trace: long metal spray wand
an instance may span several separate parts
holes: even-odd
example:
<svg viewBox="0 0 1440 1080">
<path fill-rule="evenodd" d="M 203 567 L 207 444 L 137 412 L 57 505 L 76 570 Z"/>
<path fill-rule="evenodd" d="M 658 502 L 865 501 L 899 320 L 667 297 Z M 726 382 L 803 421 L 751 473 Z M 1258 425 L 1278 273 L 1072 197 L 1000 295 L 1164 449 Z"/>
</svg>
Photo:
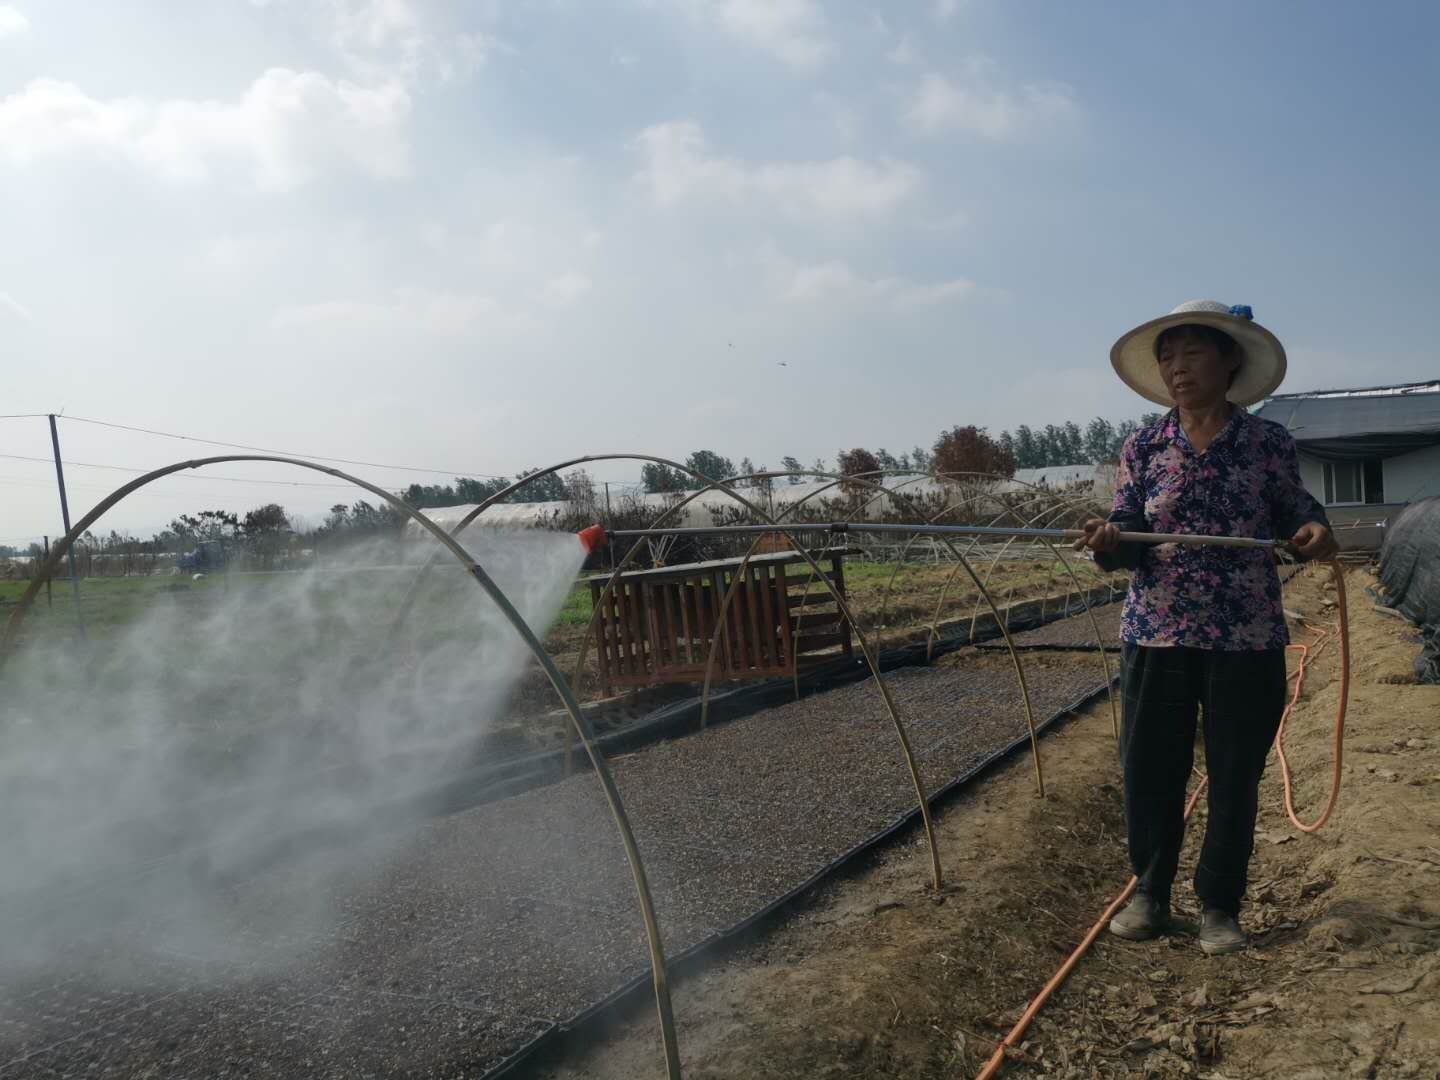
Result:
<svg viewBox="0 0 1440 1080">
<path fill-rule="evenodd" d="M 822 531 L 843 537 L 850 532 L 980 536 L 1029 538 L 1072 541 L 1080 539 L 1086 534 L 1077 529 L 1002 527 L 990 526 L 840 522 L 828 523 L 742 525 L 621 530 L 609 532 L 610 537 L 692 536 L 778 532 L 792 533 Z M 1247 537 L 1192 534 L 1131 532 L 1121 531 L 1119 541 L 1152 544 L 1172 544 L 1272 549 L 1281 546 L 1285 541 Z"/>
</svg>

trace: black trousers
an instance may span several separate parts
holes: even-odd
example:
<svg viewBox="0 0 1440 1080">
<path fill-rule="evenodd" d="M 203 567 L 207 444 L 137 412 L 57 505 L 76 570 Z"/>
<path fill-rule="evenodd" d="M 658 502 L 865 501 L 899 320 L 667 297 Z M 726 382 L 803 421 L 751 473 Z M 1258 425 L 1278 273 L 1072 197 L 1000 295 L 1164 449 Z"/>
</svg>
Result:
<svg viewBox="0 0 1440 1080">
<path fill-rule="evenodd" d="M 1193 886 L 1203 905 L 1238 914 L 1247 883 L 1247 868 L 1253 850 L 1259 782 L 1286 703 L 1287 685 L 1284 649 L 1232 652 L 1176 647 L 1149 647 L 1124 644 L 1121 674 L 1123 710 L 1121 741 L 1129 851 L 1140 892 L 1168 903 L 1182 845 L 1187 781 L 1191 780 L 1198 711 L 1202 713 L 1208 788 L 1208 821 Z"/>
</svg>

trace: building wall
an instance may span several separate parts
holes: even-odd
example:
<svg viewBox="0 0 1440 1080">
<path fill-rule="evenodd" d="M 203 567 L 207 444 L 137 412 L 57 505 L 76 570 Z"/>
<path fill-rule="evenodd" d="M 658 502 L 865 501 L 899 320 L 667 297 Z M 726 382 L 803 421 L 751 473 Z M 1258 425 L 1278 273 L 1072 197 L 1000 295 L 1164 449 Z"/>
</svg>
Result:
<svg viewBox="0 0 1440 1080">
<path fill-rule="evenodd" d="M 1406 503 L 1430 496 L 1440 495 L 1440 447 L 1431 447 L 1389 459 L 1383 463 L 1386 502 Z"/>
<path fill-rule="evenodd" d="M 1383 543 L 1384 529 L 1379 523 L 1394 518 L 1403 507 L 1403 503 L 1390 498 L 1390 476 L 1388 472 L 1384 476 L 1387 503 L 1378 504 L 1326 507 L 1326 512 L 1342 550 L 1375 550 Z M 1298 455 L 1302 484 L 1320 502 L 1324 505 L 1324 462 L 1302 453 Z"/>
<path fill-rule="evenodd" d="M 1309 456 L 1302 452 L 1298 456 L 1302 482 L 1307 491 L 1323 504 L 1324 500 L 1324 480 L 1323 463 L 1318 459 Z"/>
<path fill-rule="evenodd" d="M 1337 537 L 1344 549 L 1367 549 L 1377 547 L 1383 541 L 1384 531 L 1374 523 L 1394 519 L 1407 503 L 1432 495 L 1440 495 L 1440 447 L 1432 447 L 1385 460 L 1382 464 L 1385 500 L 1383 504 L 1327 507 L 1327 514 L 1337 530 Z M 1307 490 L 1324 504 L 1324 470 L 1320 460 L 1301 453 L 1299 459 L 1302 482 Z"/>
<path fill-rule="evenodd" d="M 1429 496 L 1440 495 L 1440 445 L 1387 459 L 1382 462 L 1385 505 L 1404 504 Z M 1302 483 L 1308 491 L 1323 503 L 1324 499 L 1324 474 L 1322 461 L 1302 453 L 1298 454 Z"/>
</svg>

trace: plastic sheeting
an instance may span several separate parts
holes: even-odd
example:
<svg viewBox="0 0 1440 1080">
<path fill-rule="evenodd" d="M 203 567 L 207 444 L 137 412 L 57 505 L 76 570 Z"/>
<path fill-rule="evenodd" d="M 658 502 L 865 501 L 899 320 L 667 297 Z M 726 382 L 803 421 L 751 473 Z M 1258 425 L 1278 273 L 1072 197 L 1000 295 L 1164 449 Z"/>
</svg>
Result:
<svg viewBox="0 0 1440 1080">
<path fill-rule="evenodd" d="M 1424 639 L 1424 649 L 1414 665 L 1422 682 L 1440 684 L 1440 497 L 1431 497 L 1409 505 L 1390 528 L 1381 553 L 1380 580 L 1386 591 L 1387 603 L 1420 626 Z"/>
<path fill-rule="evenodd" d="M 1009 495 L 1041 489 L 1082 497 L 1099 493 L 1107 503 L 1106 485 L 1113 485 L 1114 466 L 1072 465 L 1018 470 L 1012 479 L 994 481 L 987 486 L 994 495 Z M 767 489 L 739 486 L 736 490 L 774 514 L 786 513 L 795 503 L 808 499 L 813 518 L 825 516 L 825 500 L 843 497 L 843 492 L 832 480 L 809 480 L 794 484 L 778 479 Z M 577 505 L 562 501 L 525 503 L 503 503 L 492 506 L 474 521 L 476 526 L 549 527 L 572 516 Z M 740 507 L 733 497 L 721 491 L 709 491 L 690 502 L 666 524 L 683 527 L 706 527 Z M 916 474 L 883 477 L 884 485 L 904 500 L 921 500 L 941 494 L 955 500 L 961 496 L 955 485 Z M 691 493 L 672 494 L 651 493 L 626 497 L 626 504 L 648 509 L 654 519 Z M 461 519 L 477 508 L 472 503 L 427 509 L 423 512 L 444 529 L 452 532 Z M 403 535 L 410 540 L 429 540 L 429 534 L 414 521 L 406 522 Z M 894 508 L 892 503 L 882 498 L 875 503 L 875 514 Z M 978 486 L 967 480 L 965 484 L 971 497 L 978 494 Z M 1005 508 L 998 503 L 981 512 L 998 514 Z M 615 509 L 620 509 L 620 497 L 617 493 Z M 596 512 L 604 505 L 603 496 Z"/>
</svg>

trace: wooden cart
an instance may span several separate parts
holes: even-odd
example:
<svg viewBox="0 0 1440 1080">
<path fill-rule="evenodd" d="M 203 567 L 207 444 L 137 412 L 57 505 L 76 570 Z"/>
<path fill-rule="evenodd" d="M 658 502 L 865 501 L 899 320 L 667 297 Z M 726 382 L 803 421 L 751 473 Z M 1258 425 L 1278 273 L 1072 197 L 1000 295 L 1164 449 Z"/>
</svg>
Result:
<svg viewBox="0 0 1440 1080">
<path fill-rule="evenodd" d="M 623 573 L 602 609 L 597 631 L 597 656 L 604 688 L 703 681 L 717 623 L 719 605 L 744 560 L 735 558 Z M 715 681 L 793 676 L 810 655 L 838 646 L 845 657 L 853 655 L 852 632 L 829 591 L 795 550 L 755 555 L 730 603 L 715 660 Z M 812 554 L 843 597 L 844 593 L 843 558 L 851 549 L 832 548 Z M 608 574 L 587 578 L 597 610 Z"/>
</svg>

